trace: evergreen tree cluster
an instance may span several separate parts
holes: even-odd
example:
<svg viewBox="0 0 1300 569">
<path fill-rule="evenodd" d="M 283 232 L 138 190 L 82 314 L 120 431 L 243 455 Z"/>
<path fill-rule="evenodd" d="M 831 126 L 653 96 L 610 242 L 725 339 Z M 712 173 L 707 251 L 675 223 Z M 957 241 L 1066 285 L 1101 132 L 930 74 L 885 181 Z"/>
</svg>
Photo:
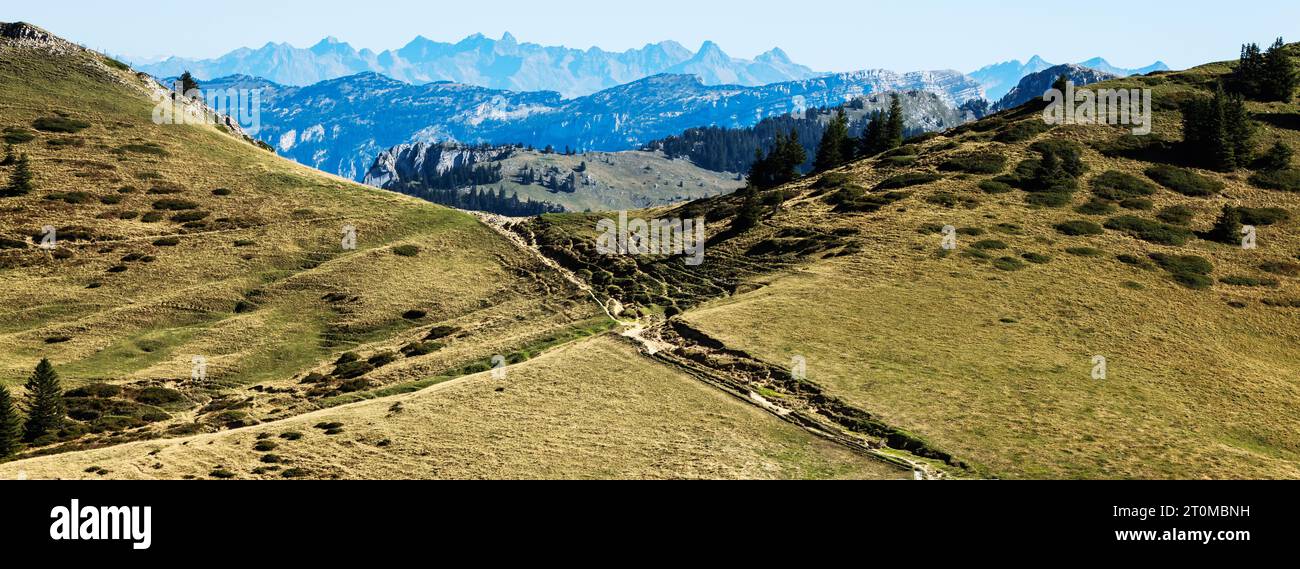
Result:
<svg viewBox="0 0 1300 569">
<path fill-rule="evenodd" d="M 889 112 L 879 111 L 874 112 L 860 140 L 860 155 L 866 157 L 873 156 L 901 146 L 905 134 L 903 110 L 898 95 L 893 95 Z"/>
<path fill-rule="evenodd" d="M 1220 85 L 1211 97 L 1195 99 L 1183 105 L 1183 123 L 1184 145 L 1188 154 L 1202 167 L 1223 171 L 1228 171 L 1248 165 L 1253 155 L 1252 139 L 1254 128 L 1241 95 L 1227 92 Z"/>
<path fill-rule="evenodd" d="M 9 457 L 18 451 L 22 442 L 44 444 L 65 425 L 67 412 L 58 376 L 48 359 L 41 359 L 25 385 L 27 394 L 26 421 L 20 417 L 18 407 L 7 387 L 0 386 L 0 458 Z"/>
<path fill-rule="evenodd" d="M 1269 102 L 1289 102 L 1294 98 L 1299 78 L 1295 65 L 1287 54 L 1283 38 L 1279 38 L 1265 53 L 1257 44 L 1247 44 L 1242 47 L 1239 63 L 1228 81 L 1228 87 L 1232 92 L 1253 100 Z"/>
<path fill-rule="evenodd" d="M 776 146 L 777 135 L 787 136 L 792 132 L 796 133 L 809 159 L 799 166 L 801 173 L 814 170 L 816 155 L 823 146 L 819 144 L 828 129 L 835 128 L 839 112 L 849 110 L 862 110 L 866 105 L 861 97 L 845 105 L 832 109 L 820 108 L 808 109 L 803 116 L 783 115 L 764 119 L 752 127 L 740 128 L 707 127 L 687 129 L 683 134 L 647 143 L 645 149 L 662 151 L 672 158 L 685 158 L 705 169 L 721 172 L 747 172 L 753 164 L 756 156 L 762 156 Z M 892 113 L 884 112 L 878 117 L 868 117 L 858 120 L 845 118 L 849 139 L 856 139 L 862 135 L 873 118 L 881 118 L 880 128 L 886 126 Z M 902 133 L 895 138 L 900 142 L 904 137 L 919 134 L 918 130 L 904 128 L 900 102 L 896 120 L 892 125 L 896 133 L 900 128 Z M 860 144 L 852 153 L 842 152 L 845 163 L 862 155 Z M 871 146 L 888 147 L 881 135 L 879 143 Z"/>
<path fill-rule="evenodd" d="M 798 179 L 800 166 L 807 161 L 807 152 L 801 144 L 798 132 L 792 131 L 787 135 L 777 135 L 773 148 L 765 156 L 761 150 L 756 150 L 755 159 L 748 173 L 749 184 L 758 189 L 772 188 Z"/>
<path fill-rule="evenodd" d="M 522 200 L 518 197 L 517 192 L 507 196 L 504 188 L 499 186 L 496 190 L 473 187 L 467 191 L 454 188 L 431 188 L 416 184 L 409 184 L 401 192 L 438 204 L 465 210 L 486 212 L 515 217 L 530 217 L 550 213 L 560 213 L 564 211 L 564 207 L 547 202 L 539 202 L 526 198 Z"/>
</svg>

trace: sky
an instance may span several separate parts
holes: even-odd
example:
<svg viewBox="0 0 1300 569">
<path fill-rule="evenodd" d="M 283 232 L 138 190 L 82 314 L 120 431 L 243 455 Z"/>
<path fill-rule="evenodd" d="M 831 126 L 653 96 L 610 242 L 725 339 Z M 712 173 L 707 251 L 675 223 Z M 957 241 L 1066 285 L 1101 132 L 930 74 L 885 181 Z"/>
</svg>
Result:
<svg viewBox="0 0 1300 569">
<path fill-rule="evenodd" d="M 283 42 L 307 48 L 328 35 L 375 52 L 400 47 L 418 35 L 451 43 L 477 32 L 497 39 L 508 30 L 521 42 L 618 51 L 672 39 L 693 50 L 706 40 L 714 40 L 731 56 L 749 58 L 774 47 L 782 47 L 794 61 L 819 71 L 953 69 L 968 72 L 988 64 L 1038 55 L 1053 63 L 1076 62 L 1100 55 L 1120 67 L 1139 67 L 1160 59 L 1176 69 L 1236 57 L 1242 42 L 1269 43 L 1278 36 L 1300 41 L 1300 2 L 1293 0 L 1093 0 L 1083 3 L 1046 0 L 985 0 L 981 2 L 946 0 L 826 0 L 810 3 L 763 0 L 644 0 L 636 2 L 609 0 L 456 0 L 389 0 L 374 3 L 351 0 L 221 0 L 214 2 L 169 2 L 126 0 L 10 0 L 0 11 L 0 21 L 27 21 L 87 47 L 126 57 L 174 56 L 210 58 L 238 48 Z"/>
</svg>

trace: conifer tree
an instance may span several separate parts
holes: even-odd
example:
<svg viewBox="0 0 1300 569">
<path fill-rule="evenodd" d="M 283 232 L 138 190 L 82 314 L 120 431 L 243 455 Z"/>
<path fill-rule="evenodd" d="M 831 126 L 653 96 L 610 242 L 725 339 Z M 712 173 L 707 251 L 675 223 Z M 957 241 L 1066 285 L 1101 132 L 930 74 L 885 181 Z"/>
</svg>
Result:
<svg viewBox="0 0 1300 569">
<path fill-rule="evenodd" d="M 1261 99 L 1267 101 L 1291 102 L 1294 98 L 1298 80 L 1295 65 L 1286 52 L 1285 44 L 1282 38 L 1278 38 L 1263 57 L 1262 66 L 1262 79 L 1260 83 Z"/>
<path fill-rule="evenodd" d="M 1261 161 L 1261 168 L 1270 171 L 1284 170 L 1290 168 L 1294 152 L 1289 146 L 1279 140 L 1266 152 Z"/>
<path fill-rule="evenodd" d="M 1204 235 L 1205 240 L 1227 244 L 1239 244 L 1242 238 L 1241 231 L 1243 227 L 1241 212 L 1236 208 L 1226 204 L 1212 229 Z"/>
<path fill-rule="evenodd" d="M 1195 157 L 1200 164 L 1208 168 L 1226 171 L 1248 164 L 1253 152 L 1252 138 L 1254 130 L 1242 96 L 1235 94 L 1227 94 L 1220 85 L 1211 98 L 1193 100 L 1183 107 L 1183 120 L 1184 142 L 1189 154 Z"/>
<path fill-rule="evenodd" d="M 42 359 L 27 382 L 25 387 L 28 393 L 27 419 L 24 428 L 24 438 L 30 443 L 60 428 L 64 422 L 66 411 L 58 376 L 48 359 Z"/>
<path fill-rule="evenodd" d="M 180 80 L 182 85 L 182 94 L 187 95 L 192 91 L 200 88 L 199 83 L 195 80 L 190 72 L 187 70 L 182 73 Z"/>
<path fill-rule="evenodd" d="M 849 137 L 847 118 L 842 109 L 829 123 L 822 137 L 817 150 L 814 166 L 815 171 L 823 171 L 836 168 L 846 163 L 851 155 L 846 156 L 844 153 Z"/>
<path fill-rule="evenodd" d="M 0 385 L 0 459 L 10 456 L 18 450 L 22 434 L 22 422 L 9 391 L 5 386 Z"/>
<path fill-rule="evenodd" d="M 32 181 L 33 177 L 27 156 L 24 154 L 18 157 L 14 164 L 14 168 L 10 175 L 9 181 L 3 189 L 0 189 L 0 197 L 10 197 L 24 195 L 32 191 L 34 188 Z"/>
<path fill-rule="evenodd" d="M 883 150 L 888 150 L 896 148 L 902 145 L 904 134 L 904 116 L 900 98 L 896 93 L 892 98 L 891 105 L 885 128 L 884 140 L 887 147 Z"/>
<path fill-rule="evenodd" d="M 5 148 L 5 153 L 3 159 L 0 159 L 0 166 L 7 166 L 16 163 L 16 157 L 14 153 L 14 149 L 11 144 L 7 144 Z"/>
<path fill-rule="evenodd" d="M 884 130 L 885 124 L 884 114 L 878 110 L 871 113 L 866 126 L 860 140 L 860 155 L 864 157 L 869 157 L 878 154 L 884 150 Z"/>
</svg>

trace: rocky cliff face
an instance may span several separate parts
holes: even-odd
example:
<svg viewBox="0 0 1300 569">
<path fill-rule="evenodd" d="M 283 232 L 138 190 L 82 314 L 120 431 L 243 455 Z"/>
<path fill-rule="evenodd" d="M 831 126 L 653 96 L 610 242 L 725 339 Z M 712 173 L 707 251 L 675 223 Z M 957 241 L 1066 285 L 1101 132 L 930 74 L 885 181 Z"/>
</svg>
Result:
<svg viewBox="0 0 1300 569">
<path fill-rule="evenodd" d="M 371 72 L 300 88 L 262 82 L 262 128 L 257 135 L 283 155 L 317 168 L 360 181 L 380 151 L 397 145 L 418 142 L 445 142 L 568 146 L 579 151 L 616 151 L 636 149 L 652 140 L 679 133 L 690 127 L 714 125 L 735 128 L 752 126 L 765 118 L 822 106 L 832 107 L 861 96 L 891 91 L 919 91 L 931 93 L 951 107 L 979 95 L 979 85 L 953 70 L 902 74 L 885 71 L 860 71 L 756 87 L 706 85 L 695 76 L 659 75 L 575 99 L 565 99 L 555 92 L 515 93 L 451 83 L 409 85 Z M 238 77 L 205 82 L 205 87 L 249 86 L 250 78 Z"/>
<path fill-rule="evenodd" d="M 1064 75 L 1077 86 L 1081 86 L 1116 78 L 1118 76 L 1077 65 L 1069 64 L 1052 67 L 1027 76 L 1013 89 L 994 106 L 995 111 L 1005 110 L 1019 106 L 1029 101 L 1042 98 L 1045 92 L 1052 88 L 1057 79 Z"/>
<path fill-rule="evenodd" d="M 397 184 L 414 182 L 432 185 L 430 181 L 455 169 L 502 160 L 514 152 L 511 148 L 493 147 L 468 147 L 446 143 L 415 143 L 396 146 L 380 153 L 364 178 L 364 184 L 382 188 L 390 188 Z"/>
</svg>

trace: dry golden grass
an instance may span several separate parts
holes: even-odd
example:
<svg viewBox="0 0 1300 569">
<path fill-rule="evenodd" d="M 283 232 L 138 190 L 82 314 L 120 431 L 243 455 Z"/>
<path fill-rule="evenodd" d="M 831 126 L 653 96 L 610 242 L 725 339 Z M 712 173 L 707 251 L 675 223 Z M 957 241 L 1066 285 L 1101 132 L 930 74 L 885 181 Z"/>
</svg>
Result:
<svg viewBox="0 0 1300 569">
<path fill-rule="evenodd" d="M 169 441 L 152 441 L 0 465 L 0 479 L 97 478 L 146 479 L 205 478 L 222 469 L 239 478 L 280 479 L 286 469 L 299 469 L 312 478 L 413 479 L 452 478 L 704 478 L 708 479 L 837 478 L 908 478 L 910 474 L 815 437 L 681 373 L 642 357 L 630 343 L 610 335 L 567 346 L 524 364 L 507 369 L 503 380 L 486 373 L 451 381 L 421 392 L 351 405 L 250 428 Z M 342 423 L 343 432 L 327 436 L 316 424 Z M 253 449 L 262 434 L 277 447 L 264 453 Z M 285 431 L 303 434 L 299 441 L 279 438 Z M 268 453 L 280 457 L 274 465 L 261 461 Z M 107 474 L 87 472 L 92 466 L 107 470 Z M 254 472 L 272 465 L 276 470 Z"/>
<path fill-rule="evenodd" d="M 1023 192 L 987 196 L 977 186 L 990 176 L 954 176 L 916 189 L 913 197 L 872 215 L 831 214 L 824 204 L 804 198 L 789 205 L 772 223 L 784 227 L 852 227 L 861 230 L 862 251 L 850 257 L 819 260 L 794 273 L 757 279 L 755 292 L 715 301 L 685 315 L 685 319 L 731 346 L 783 365 L 797 355 L 807 357 L 809 377 L 848 401 L 981 467 L 985 475 L 1024 478 L 1300 478 L 1300 361 L 1300 310 L 1266 305 L 1264 300 L 1300 298 L 1300 279 L 1263 273 L 1258 267 L 1266 261 L 1293 260 L 1300 249 L 1295 220 L 1259 229 L 1260 248 L 1256 251 L 1195 239 L 1180 247 L 1154 245 L 1111 231 L 1099 236 L 1067 237 L 1052 229 L 1056 223 L 1084 218 L 1101 224 L 1108 216 L 1086 216 L 1072 209 L 1091 198 L 1086 180 L 1110 169 L 1141 176 L 1149 163 L 1103 156 L 1088 147 L 1084 158 L 1090 168 L 1070 207 L 1052 210 L 1026 206 Z M 1223 196 L 1192 199 L 1161 188 L 1152 212 L 1116 212 L 1151 218 L 1164 206 L 1187 205 L 1197 213 L 1192 229 L 1208 230 L 1224 205 L 1283 208 L 1300 217 L 1300 195 L 1253 188 L 1242 175 L 1200 172 L 1225 182 Z M 1139 269 L 1116 260 L 1121 253 L 1142 257 L 1156 253 L 1203 256 L 1214 263 L 1213 277 L 1244 276 L 1279 278 L 1279 288 L 1245 288 L 1218 284 L 1200 292 L 1179 286 L 1164 271 Z M 1028 144 L 1002 145 L 971 135 L 955 139 L 961 147 L 923 155 L 911 169 L 927 170 L 951 154 L 975 150 L 1008 154 L 1010 167 L 1029 154 Z M 1059 127 L 1038 139 L 1070 139 L 1084 144 L 1117 136 L 1114 128 Z M 946 225 L 985 231 L 981 236 L 960 236 L 958 251 L 941 256 L 941 235 L 918 229 Z M 994 267 L 991 259 L 1028 253 L 1051 256 L 1050 262 L 1008 272 Z M 865 161 L 846 169 L 854 181 L 867 188 L 901 170 L 878 171 Z M 1279 139 L 1300 148 L 1300 133 L 1263 124 L 1257 140 L 1262 148 Z M 949 209 L 923 201 L 939 191 L 974 199 L 979 205 Z M 1008 244 L 985 260 L 970 257 L 971 244 L 989 238 Z M 1160 112 L 1156 133 L 1177 140 L 1178 113 Z M 1092 380 L 1093 356 L 1108 358 L 1108 378 Z M 1250 104 L 1254 112 L 1296 112 L 1296 106 Z M 1075 256 L 1065 250 L 1087 246 L 1104 252 L 1099 258 Z M 1156 99 L 1186 88 L 1167 84 L 1156 89 Z M 925 145 L 930 150 L 954 139 L 945 136 Z"/>
</svg>

